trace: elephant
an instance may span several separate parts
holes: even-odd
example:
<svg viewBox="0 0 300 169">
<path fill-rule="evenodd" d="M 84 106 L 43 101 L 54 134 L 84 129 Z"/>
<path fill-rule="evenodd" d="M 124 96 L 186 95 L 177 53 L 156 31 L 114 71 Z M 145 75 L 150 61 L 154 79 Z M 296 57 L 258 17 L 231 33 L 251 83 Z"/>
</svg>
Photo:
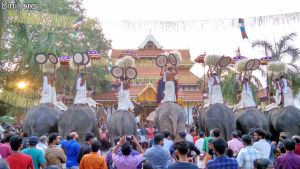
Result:
<svg viewBox="0 0 300 169">
<path fill-rule="evenodd" d="M 137 136 L 137 126 L 135 117 L 139 115 L 143 110 L 143 106 L 133 102 L 134 106 L 134 108 L 133 112 L 126 111 L 122 110 L 117 110 L 113 111 L 111 116 L 108 118 L 107 127 L 110 139 L 111 144 L 114 144 L 114 140 L 116 137 L 120 137 L 126 135 L 132 135 Z"/>
<path fill-rule="evenodd" d="M 173 102 L 165 102 L 160 105 L 155 112 L 154 121 L 155 125 L 158 129 L 159 131 L 163 131 L 167 130 L 173 133 L 174 134 L 178 134 L 178 132 L 185 131 L 185 126 L 187 117 L 185 112 L 184 109 L 177 104 Z"/>
<path fill-rule="evenodd" d="M 81 143 L 85 142 L 84 141 L 84 137 L 87 132 L 93 132 L 98 139 L 99 132 L 98 134 L 98 122 L 97 115 L 89 106 L 76 104 L 69 108 L 60 118 L 58 122 L 58 128 L 60 135 L 64 138 L 66 138 L 69 133 L 72 132 L 77 132 L 78 136 L 79 136 L 78 141 Z"/>
<path fill-rule="evenodd" d="M 248 134 L 250 129 L 260 128 L 266 130 L 264 131 L 269 131 L 269 126 L 267 116 L 261 111 L 255 108 L 244 108 L 246 109 L 242 109 L 238 110 L 235 112 L 236 122 L 237 129 L 241 131 L 242 134 Z"/>
<path fill-rule="evenodd" d="M 64 112 L 59 110 L 55 106 L 51 106 L 46 104 L 39 104 L 28 111 L 26 112 L 23 123 L 23 130 L 30 135 L 34 135 L 41 136 L 47 134 L 53 133 L 54 132 L 58 132 L 58 122 L 60 117 L 61 117 Z"/>
<path fill-rule="evenodd" d="M 209 131 L 215 128 L 219 128 L 221 130 L 221 134 L 225 139 L 229 140 L 231 138 L 231 134 L 235 129 L 236 131 L 236 125 L 233 111 L 225 105 L 224 104 L 216 103 L 204 109 L 204 111 L 200 111 L 200 113 L 198 119 L 198 124 L 200 129 L 206 133 L 209 133 Z"/>
<path fill-rule="evenodd" d="M 271 133 L 273 134 L 273 138 L 276 139 L 278 139 L 280 131 L 281 132 L 286 132 L 289 137 L 292 137 L 294 135 L 299 135 L 300 133 L 300 109 L 296 108 L 297 107 L 290 105 L 292 106 L 277 108 L 271 109 L 270 111 L 266 112 L 266 113 L 268 117 L 270 128 Z"/>
</svg>

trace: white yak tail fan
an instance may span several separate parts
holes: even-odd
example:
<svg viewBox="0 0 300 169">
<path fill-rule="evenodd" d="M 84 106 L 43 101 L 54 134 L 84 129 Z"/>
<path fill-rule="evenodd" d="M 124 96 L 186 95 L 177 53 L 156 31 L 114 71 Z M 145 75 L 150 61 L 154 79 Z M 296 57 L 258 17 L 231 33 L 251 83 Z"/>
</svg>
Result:
<svg viewBox="0 0 300 169">
<path fill-rule="evenodd" d="M 178 65 L 179 64 L 183 62 L 183 61 L 181 53 L 177 50 L 173 50 L 175 51 L 171 51 L 170 54 L 173 54 L 175 57 Z"/>
<path fill-rule="evenodd" d="M 116 61 L 116 66 L 118 66 L 124 69 L 128 68 L 129 67 L 134 67 L 135 69 L 135 59 L 131 56 L 127 55 L 121 58 Z"/>
<path fill-rule="evenodd" d="M 242 59 L 244 60 L 240 60 L 235 63 L 235 70 L 239 72 L 241 72 L 245 71 L 245 67 L 248 60 L 246 59 Z"/>
<path fill-rule="evenodd" d="M 217 63 L 221 57 L 220 55 L 206 55 L 204 59 L 205 64 L 210 66 L 214 66 L 212 67 L 216 66 Z"/>
<path fill-rule="evenodd" d="M 269 62 L 267 66 L 268 73 L 271 74 L 275 74 L 286 73 L 287 71 L 287 64 L 281 61 L 271 61 L 273 62 Z"/>
<path fill-rule="evenodd" d="M 43 73 L 54 73 L 54 71 L 60 67 L 60 63 L 58 62 L 55 66 L 50 60 L 46 60 L 48 61 L 44 64 L 43 63 L 42 69 Z"/>
</svg>

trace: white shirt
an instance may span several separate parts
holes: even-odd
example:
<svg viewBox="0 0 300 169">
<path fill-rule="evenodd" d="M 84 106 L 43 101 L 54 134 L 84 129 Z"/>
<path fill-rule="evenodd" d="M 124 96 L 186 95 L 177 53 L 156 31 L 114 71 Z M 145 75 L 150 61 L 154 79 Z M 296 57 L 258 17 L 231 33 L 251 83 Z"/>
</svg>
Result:
<svg viewBox="0 0 300 169">
<path fill-rule="evenodd" d="M 199 150 L 202 154 L 203 151 L 203 144 L 204 138 L 199 138 L 195 143 L 195 145 Z"/>
<path fill-rule="evenodd" d="M 187 134 L 185 138 L 185 140 L 190 142 L 194 143 L 193 138 L 193 136 L 189 134 Z"/>
<path fill-rule="evenodd" d="M 253 169 L 254 165 L 253 166 L 253 161 L 256 159 L 262 158 L 262 156 L 260 152 L 252 147 L 253 146 L 248 146 L 242 149 L 241 150 L 238 154 L 237 159 L 238 163 L 238 167 L 242 168 L 243 169 Z"/>
<path fill-rule="evenodd" d="M 260 139 L 259 141 L 254 143 L 253 146 L 253 148 L 261 152 L 262 156 L 262 158 L 270 159 L 269 158 L 271 150 L 271 145 L 264 139 Z"/>
<path fill-rule="evenodd" d="M 163 147 L 169 150 L 172 145 L 174 144 L 173 141 L 170 140 L 166 138 L 163 139 L 164 142 Z"/>
</svg>

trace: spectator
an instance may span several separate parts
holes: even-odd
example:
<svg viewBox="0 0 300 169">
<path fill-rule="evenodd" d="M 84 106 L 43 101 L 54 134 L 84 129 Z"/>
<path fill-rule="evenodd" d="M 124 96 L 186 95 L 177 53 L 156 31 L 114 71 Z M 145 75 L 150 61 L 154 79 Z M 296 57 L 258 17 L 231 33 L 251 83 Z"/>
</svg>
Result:
<svg viewBox="0 0 300 169">
<path fill-rule="evenodd" d="M 291 139 L 288 138 L 283 141 L 284 147 L 286 151 L 286 153 L 285 154 L 278 157 L 277 156 L 276 162 L 275 169 L 298 169 L 300 166 L 300 156 L 299 156 L 294 153 L 295 147 L 295 141 Z"/>
<path fill-rule="evenodd" d="M 62 164 L 66 162 L 66 157 L 64 151 L 59 147 L 58 146 L 60 142 L 60 137 L 58 133 L 51 133 L 49 137 L 49 147 L 45 152 L 45 156 L 47 163 L 48 166 L 55 166 L 59 168 L 59 169 L 63 169 Z"/>
<path fill-rule="evenodd" d="M 228 140 L 228 149 L 231 149 L 233 152 L 233 157 L 237 157 L 238 154 L 240 150 L 244 147 L 243 144 L 238 138 L 239 137 L 237 132 L 235 131 L 233 131 L 232 134 L 232 138 L 229 142 Z"/>
<path fill-rule="evenodd" d="M 203 154 L 204 156 L 203 152 L 204 154 L 203 147 L 204 134 L 203 132 L 199 132 L 198 134 L 199 136 L 199 138 L 200 139 L 196 140 L 195 145 L 198 149 L 200 152 L 200 156 L 197 157 L 197 165 L 199 169 L 203 169 L 205 167 L 203 157 L 204 159 Z"/>
<path fill-rule="evenodd" d="M 190 132 L 186 135 L 185 140 L 190 142 L 194 143 L 192 133 L 194 132 L 194 128 L 190 128 L 189 131 Z"/>
<path fill-rule="evenodd" d="M 169 131 L 164 131 L 163 133 L 164 137 L 163 142 L 163 144 L 164 142 L 163 147 L 169 150 L 170 148 L 174 143 L 171 138 L 171 136 L 170 138 L 171 132 Z"/>
<path fill-rule="evenodd" d="M 148 137 L 149 140 L 153 139 L 155 134 L 155 130 L 152 125 L 151 123 L 147 129 L 146 128 Z"/>
<path fill-rule="evenodd" d="M 190 143 L 186 141 L 180 141 L 176 143 L 175 142 L 176 150 L 176 157 L 177 155 L 179 160 L 175 163 L 168 166 L 168 169 L 197 169 L 199 168 L 195 165 L 190 163 L 191 159 L 188 158 L 189 149 Z"/>
<path fill-rule="evenodd" d="M 261 153 L 257 150 L 252 147 L 252 140 L 250 135 L 243 135 L 242 137 L 243 145 L 246 147 L 240 151 L 237 157 L 238 164 L 239 168 L 246 169 L 251 169 L 253 168 L 253 164 L 254 160 L 261 158 Z"/>
<path fill-rule="evenodd" d="M 140 135 L 141 139 L 140 137 L 141 146 L 144 148 L 148 147 L 147 146 L 147 138 L 146 140 L 147 136 L 147 129 L 146 129 L 144 124 L 142 123 L 140 130 L 141 136 Z"/>
<path fill-rule="evenodd" d="M 153 169 L 153 168 L 152 164 L 148 162 L 144 162 L 143 165 L 143 169 Z"/>
<path fill-rule="evenodd" d="M 22 138 L 22 149 L 28 148 L 29 146 L 29 142 L 28 133 L 24 132 L 21 134 Z"/>
<path fill-rule="evenodd" d="M 300 156 L 300 136 L 296 135 L 291 138 L 296 142 L 294 143 L 296 143 L 294 152 L 296 152 L 294 153 Z"/>
<path fill-rule="evenodd" d="M 66 168 L 69 169 L 77 169 L 79 168 L 78 157 L 80 146 L 81 145 L 77 142 L 78 136 L 79 135 L 75 132 L 71 132 L 70 134 L 70 138 L 72 139 L 68 140 L 64 145 L 61 146 L 64 148 L 66 155 L 67 159 L 66 164 Z"/>
<path fill-rule="evenodd" d="M 99 134 L 100 138 L 100 142 L 101 146 L 100 150 L 103 151 L 107 150 L 108 146 L 108 142 L 109 138 L 108 131 L 107 133 L 106 128 L 103 127 L 101 130 L 101 132 Z"/>
<path fill-rule="evenodd" d="M 286 151 L 283 144 L 283 139 L 284 141 L 287 137 L 287 134 L 284 132 L 280 132 L 279 139 L 279 141 L 277 145 L 276 149 L 279 154 L 283 154 L 287 152 Z"/>
<path fill-rule="evenodd" d="M 226 153 L 226 157 L 227 156 L 230 158 L 235 158 L 234 155 L 234 153 L 232 149 L 227 149 L 225 155 Z"/>
<path fill-rule="evenodd" d="M 137 146 L 138 152 L 141 154 L 134 156 L 131 155 L 132 148 L 129 142 L 126 142 L 126 136 L 123 136 L 120 140 L 119 144 L 117 144 L 113 150 L 112 157 L 113 161 L 117 168 L 122 169 L 132 169 L 137 167 L 143 160 L 143 155 L 144 151 L 143 150 L 139 144 L 135 136 L 132 136 L 132 142 Z M 118 156 L 117 154 L 118 150 L 121 146 L 122 156 Z"/>
<path fill-rule="evenodd" d="M 29 168 L 34 169 L 33 166 L 33 164 L 32 157 L 28 155 L 24 154 L 23 155 L 20 151 L 22 146 L 22 141 L 21 137 L 16 135 L 17 136 L 13 136 L 10 140 L 10 144 L 13 152 L 10 156 L 7 157 L 8 164 L 9 162 L 10 169 L 21 169 L 25 168 L 27 169 Z"/>
<path fill-rule="evenodd" d="M 227 142 L 222 138 L 218 138 L 213 140 L 213 145 L 215 152 L 217 156 L 216 158 L 208 162 L 207 167 L 207 169 L 220 169 L 227 168 L 234 169 L 238 169 L 238 164 L 237 160 L 230 158 L 229 158 L 225 155 L 227 144 Z"/>
<path fill-rule="evenodd" d="M 45 136 L 42 136 L 40 137 L 39 142 L 36 147 L 38 149 L 42 151 L 44 158 L 45 156 L 45 152 L 48 146 L 47 145 L 47 136 L 43 135 Z"/>
<path fill-rule="evenodd" d="M 269 158 L 274 164 L 275 159 L 275 155 L 276 149 L 275 143 L 274 145 L 271 140 L 272 134 L 271 133 L 266 131 L 265 133 L 265 137 L 266 141 L 270 144 L 271 148 L 270 155 L 269 154 Z"/>
<path fill-rule="evenodd" d="M 268 159 L 262 158 L 254 160 L 254 169 L 273 169 L 274 167 L 272 161 Z"/>
<path fill-rule="evenodd" d="M 4 143 L 1 143 L 0 146 L 0 152 L 1 158 L 6 158 L 12 153 L 10 143 L 10 139 L 15 135 L 12 133 L 8 133 L 3 140 L 4 140 Z"/>
<path fill-rule="evenodd" d="M 88 132 L 87 134 L 86 132 L 85 139 L 85 143 L 80 147 L 78 157 L 78 162 L 79 164 L 82 158 L 85 154 L 89 154 L 91 151 L 91 144 L 95 136 L 94 133 L 92 133 Z"/>
<path fill-rule="evenodd" d="M 107 166 L 104 157 L 103 157 L 97 153 L 99 151 L 100 147 L 100 143 L 97 141 L 93 141 L 91 144 L 91 153 L 84 155 L 82 159 L 81 160 L 80 165 L 80 169 L 107 169 Z"/>
<path fill-rule="evenodd" d="M 154 137 L 154 144 L 151 148 L 146 150 L 145 155 L 147 161 L 152 164 L 152 166 L 156 169 L 167 169 L 168 160 L 170 159 L 170 154 L 169 150 L 162 147 L 164 143 L 164 135 L 160 134 L 156 134 Z"/>
<path fill-rule="evenodd" d="M 0 159 L 0 169 L 10 169 L 8 163 L 5 159 L 1 158 Z"/>
<path fill-rule="evenodd" d="M 32 157 L 33 162 L 34 166 L 35 169 L 39 169 L 40 167 L 43 168 L 45 167 L 46 161 L 43 155 L 42 151 L 40 151 L 40 150 L 36 148 L 37 143 L 38 145 L 39 138 L 36 136 L 31 136 L 29 139 L 29 145 L 30 147 L 23 150 L 22 149 L 22 153 L 26 154 Z"/>
<path fill-rule="evenodd" d="M 196 146 L 195 148 L 195 145 L 191 142 L 187 141 L 187 142 L 189 145 L 189 149 L 190 151 L 188 153 L 188 157 L 193 157 L 193 159 L 196 158 L 192 156 L 191 152 L 193 151 L 198 155 L 200 155 L 200 152 Z M 170 152 L 172 156 L 176 159 L 178 158 L 175 156 L 174 156 L 176 149 L 176 144 L 173 144 L 170 149 Z M 178 133 L 180 137 L 179 140 L 180 141 L 185 141 L 186 133 L 184 132 L 180 132 Z"/>
<path fill-rule="evenodd" d="M 113 146 L 112 148 L 110 148 L 107 154 L 105 159 L 107 166 L 108 169 L 115 169 L 116 168 L 113 163 L 112 158 L 112 152 L 114 148 Z M 118 138 L 117 136 L 114 140 L 114 145 L 117 145 L 120 140 L 119 136 Z"/>
<path fill-rule="evenodd" d="M 261 129 L 256 129 L 254 132 L 254 140 L 257 141 L 253 144 L 253 148 L 254 148 L 259 151 L 261 152 L 262 156 L 262 158 L 267 158 L 268 160 L 271 152 L 271 145 L 264 139 L 265 137 L 265 132 Z"/>
<path fill-rule="evenodd" d="M 213 153 L 212 149 L 209 148 L 209 142 L 211 141 L 211 145 L 212 145 L 212 141 L 210 140 L 213 140 L 213 138 L 219 138 L 220 136 L 220 129 L 216 128 L 211 130 L 210 131 L 210 136 L 205 138 L 204 138 L 203 142 L 203 146 L 202 147 L 205 154 L 204 155 L 204 164 L 206 167 L 207 162 L 212 159 L 213 155 Z"/>
</svg>

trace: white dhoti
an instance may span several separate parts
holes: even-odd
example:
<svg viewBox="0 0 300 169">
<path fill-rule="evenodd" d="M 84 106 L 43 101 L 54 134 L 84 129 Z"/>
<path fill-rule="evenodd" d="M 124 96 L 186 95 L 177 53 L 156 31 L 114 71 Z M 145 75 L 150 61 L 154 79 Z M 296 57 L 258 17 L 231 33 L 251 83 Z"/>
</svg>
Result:
<svg viewBox="0 0 300 169">
<path fill-rule="evenodd" d="M 129 90 L 120 90 L 119 92 L 118 105 L 118 109 L 116 110 L 121 110 L 128 111 L 128 109 L 134 110 L 132 109 L 134 109 L 134 105 L 132 103 L 130 99 L 130 94 Z"/>
<path fill-rule="evenodd" d="M 283 93 L 284 97 L 284 103 L 283 107 L 285 107 L 289 106 L 294 105 L 294 100 L 293 96 L 292 91 L 288 86 L 284 91 Z"/>
<path fill-rule="evenodd" d="M 167 102 L 176 102 L 176 97 L 175 86 L 174 81 L 166 81 L 165 83 L 164 98 L 162 101 L 162 103 Z"/>
<path fill-rule="evenodd" d="M 77 90 L 76 95 L 74 100 L 74 104 L 85 104 L 87 103 L 86 98 L 86 83 L 82 86 L 80 86 L 81 80 L 81 78 L 78 78 L 77 83 Z"/>
<path fill-rule="evenodd" d="M 224 103 L 222 94 L 221 87 L 220 85 L 213 85 L 209 93 L 209 103 L 210 105 L 214 104 L 219 103 L 223 104 Z"/>
<path fill-rule="evenodd" d="M 251 90 L 250 92 L 245 90 L 243 90 L 241 96 L 241 104 L 242 108 L 253 107 L 257 106 L 256 105 L 255 100 L 254 102 L 253 96 Z"/>
<path fill-rule="evenodd" d="M 278 89 L 276 89 L 275 102 L 277 105 L 280 105 L 281 99 L 281 93 L 280 95 L 281 91 Z"/>
<path fill-rule="evenodd" d="M 270 104 L 265 107 L 265 111 L 269 111 L 279 106 L 275 103 L 272 103 Z"/>
<path fill-rule="evenodd" d="M 95 108 L 97 107 L 97 102 L 95 101 L 90 97 L 89 96 L 86 100 L 87 103 L 90 107 Z"/>
</svg>

